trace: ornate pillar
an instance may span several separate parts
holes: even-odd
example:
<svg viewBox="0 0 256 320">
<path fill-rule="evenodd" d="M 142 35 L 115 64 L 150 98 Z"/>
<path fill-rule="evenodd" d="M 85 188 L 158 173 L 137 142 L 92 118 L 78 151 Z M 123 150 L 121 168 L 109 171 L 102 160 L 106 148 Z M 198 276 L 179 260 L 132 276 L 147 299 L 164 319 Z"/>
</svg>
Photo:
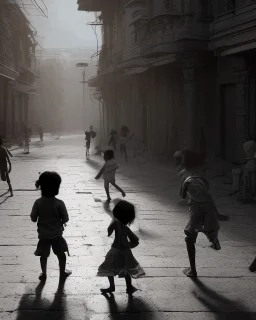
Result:
<svg viewBox="0 0 256 320">
<path fill-rule="evenodd" d="M 235 76 L 236 86 L 236 103 L 235 107 L 236 117 L 236 161 L 243 161 L 245 157 L 243 148 L 243 144 L 246 140 L 249 134 L 248 121 L 248 87 L 249 83 L 248 78 L 248 72 L 245 59 L 238 57 L 233 59 L 233 68 Z"/>
<path fill-rule="evenodd" d="M 183 141 L 183 148 L 188 148 L 197 149 L 197 134 L 196 121 L 197 103 L 196 80 L 196 72 L 197 62 L 196 57 L 188 56 L 183 58 L 182 62 L 184 82 L 184 112 L 185 116 L 184 121 L 184 128 L 185 126 Z"/>
</svg>

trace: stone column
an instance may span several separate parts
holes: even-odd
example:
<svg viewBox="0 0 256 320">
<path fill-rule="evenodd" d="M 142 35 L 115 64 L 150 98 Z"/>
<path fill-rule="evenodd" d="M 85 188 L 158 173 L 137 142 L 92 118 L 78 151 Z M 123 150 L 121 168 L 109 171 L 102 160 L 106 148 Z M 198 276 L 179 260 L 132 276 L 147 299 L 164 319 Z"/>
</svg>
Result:
<svg viewBox="0 0 256 320">
<path fill-rule="evenodd" d="M 185 136 L 180 138 L 183 140 L 183 147 L 188 148 L 197 149 L 197 134 L 196 129 L 197 131 L 196 124 L 197 102 L 196 81 L 196 77 L 195 79 L 196 73 L 197 61 L 195 57 L 184 57 L 182 62 L 184 82 L 184 109 L 185 113 L 184 124 L 183 124 L 185 128 L 184 132 Z"/>
<path fill-rule="evenodd" d="M 249 134 L 248 129 L 248 82 L 249 84 L 248 77 L 248 72 L 245 59 L 238 57 L 233 59 L 233 68 L 235 76 L 236 86 L 236 103 L 235 107 L 236 117 L 236 161 L 243 161 L 245 157 L 243 147 L 243 143 L 245 142 L 248 135 Z"/>
</svg>

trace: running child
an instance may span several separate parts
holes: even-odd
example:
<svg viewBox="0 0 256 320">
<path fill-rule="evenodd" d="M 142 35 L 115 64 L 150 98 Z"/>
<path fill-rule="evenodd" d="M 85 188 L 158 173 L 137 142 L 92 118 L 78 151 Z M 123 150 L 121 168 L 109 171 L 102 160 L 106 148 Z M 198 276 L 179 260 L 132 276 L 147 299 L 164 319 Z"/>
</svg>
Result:
<svg viewBox="0 0 256 320">
<path fill-rule="evenodd" d="M 119 278 L 125 278 L 127 288 L 126 293 L 130 295 L 138 290 L 132 284 L 132 278 L 138 278 L 146 275 L 138 262 L 134 257 L 131 250 L 139 245 L 139 238 L 131 231 L 127 225 L 131 225 L 134 221 L 136 216 L 134 207 L 131 203 L 122 200 L 116 204 L 113 213 L 114 218 L 108 228 L 108 236 L 110 237 L 115 230 L 115 238 L 111 248 L 107 254 L 104 261 L 98 269 L 97 277 L 108 277 L 110 285 L 108 289 L 101 289 L 101 293 L 111 293 L 115 291 L 115 286 L 114 277 L 119 275 Z"/>
<path fill-rule="evenodd" d="M 185 165 L 185 169 L 180 172 L 180 176 L 182 180 L 181 198 L 184 199 L 188 196 L 189 201 L 188 201 L 190 213 L 190 219 L 184 231 L 186 235 L 185 241 L 186 241 L 187 250 L 190 264 L 190 268 L 188 268 L 183 271 L 186 276 L 196 278 L 197 276 L 195 250 L 195 245 L 197 238 L 199 232 L 203 232 L 212 244 L 211 247 L 215 250 L 220 250 L 221 248 L 218 238 L 218 232 L 220 228 L 219 221 L 218 223 L 216 212 L 218 212 L 215 204 L 208 190 L 209 186 L 207 180 L 201 175 L 191 174 Z"/>
<path fill-rule="evenodd" d="M 6 181 L 8 185 L 10 194 L 11 194 L 11 198 L 13 196 L 13 192 L 11 183 L 9 175 L 12 169 L 11 161 L 10 160 L 9 155 L 12 156 L 10 152 L 6 149 L 3 146 L 3 140 L 4 139 L 0 138 L 0 171 L 1 179 L 2 181 Z M 9 168 L 8 170 L 8 166 L 9 164 Z"/>
<path fill-rule="evenodd" d="M 69 220 L 69 218 L 66 207 L 63 201 L 56 198 L 59 192 L 61 182 L 61 178 L 59 174 L 55 172 L 45 172 L 40 175 L 39 179 L 36 183 L 36 187 L 41 189 L 42 197 L 36 200 L 33 206 L 31 214 L 31 219 L 33 222 L 37 222 L 38 230 L 37 228 L 39 241 L 35 253 L 35 255 L 40 257 L 40 261 L 42 272 L 39 277 L 39 280 L 46 281 L 47 275 L 47 260 L 50 254 L 51 247 L 59 262 L 60 278 L 64 279 L 73 273 L 70 271 L 66 270 L 66 256 L 65 251 L 69 254 L 67 242 L 63 237 L 64 226 Z"/>
<path fill-rule="evenodd" d="M 114 186 L 117 190 L 121 192 L 121 193 L 124 198 L 126 195 L 124 191 L 116 184 L 115 179 L 116 170 L 119 168 L 116 163 L 114 159 L 114 151 L 112 150 L 106 150 L 104 154 L 105 165 L 104 165 L 95 178 L 97 181 L 103 174 L 104 184 L 105 189 L 107 196 L 107 201 L 110 202 L 111 200 L 109 189 L 110 184 Z"/>
</svg>

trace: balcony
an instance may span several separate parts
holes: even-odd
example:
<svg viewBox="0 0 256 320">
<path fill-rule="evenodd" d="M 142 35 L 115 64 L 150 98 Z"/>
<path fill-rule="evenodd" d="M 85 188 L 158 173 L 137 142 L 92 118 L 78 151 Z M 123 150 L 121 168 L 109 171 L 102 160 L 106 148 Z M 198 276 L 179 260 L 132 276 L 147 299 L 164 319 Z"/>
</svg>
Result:
<svg viewBox="0 0 256 320">
<path fill-rule="evenodd" d="M 211 35 L 209 47 L 210 50 L 214 50 L 220 54 L 223 55 L 233 54 L 238 52 L 245 51 L 251 49 L 256 48 L 256 3 L 255 3 L 241 7 L 233 9 L 225 13 L 218 16 L 211 26 Z"/>
<path fill-rule="evenodd" d="M 102 5 L 103 7 L 104 0 L 78 0 L 77 2 L 78 6 L 78 10 L 81 11 L 82 11 L 98 12 L 102 10 Z"/>
<path fill-rule="evenodd" d="M 20 71 L 24 70 L 29 72 L 36 76 L 40 75 L 39 74 L 39 61 L 38 61 L 33 53 L 29 53 L 27 56 L 23 50 L 20 50 L 20 64 L 19 62 L 20 67 Z"/>
<path fill-rule="evenodd" d="M 147 38 L 144 42 L 143 47 L 141 51 L 141 55 L 147 57 L 155 57 L 172 53 L 176 52 L 175 35 L 174 30 L 175 26 L 174 22 L 173 15 L 168 13 L 169 14 L 165 14 L 159 15 L 149 20 L 148 25 L 148 29 Z"/>
</svg>

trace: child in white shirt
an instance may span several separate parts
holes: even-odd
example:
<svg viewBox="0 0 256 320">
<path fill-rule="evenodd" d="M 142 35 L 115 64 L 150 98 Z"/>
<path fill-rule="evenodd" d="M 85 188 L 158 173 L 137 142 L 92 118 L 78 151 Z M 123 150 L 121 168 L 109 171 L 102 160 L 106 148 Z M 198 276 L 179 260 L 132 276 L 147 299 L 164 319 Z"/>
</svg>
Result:
<svg viewBox="0 0 256 320">
<path fill-rule="evenodd" d="M 109 190 L 109 184 L 112 184 L 117 190 L 121 192 L 122 196 L 125 197 L 126 195 L 124 191 L 116 184 L 115 179 L 116 169 L 117 171 L 118 167 L 114 159 L 114 151 L 112 150 L 106 150 L 104 154 L 105 165 L 104 165 L 95 178 L 97 181 L 103 174 L 104 184 L 105 189 L 107 196 L 107 201 L 110 202 L 111 200 Z"/>
</svg>

